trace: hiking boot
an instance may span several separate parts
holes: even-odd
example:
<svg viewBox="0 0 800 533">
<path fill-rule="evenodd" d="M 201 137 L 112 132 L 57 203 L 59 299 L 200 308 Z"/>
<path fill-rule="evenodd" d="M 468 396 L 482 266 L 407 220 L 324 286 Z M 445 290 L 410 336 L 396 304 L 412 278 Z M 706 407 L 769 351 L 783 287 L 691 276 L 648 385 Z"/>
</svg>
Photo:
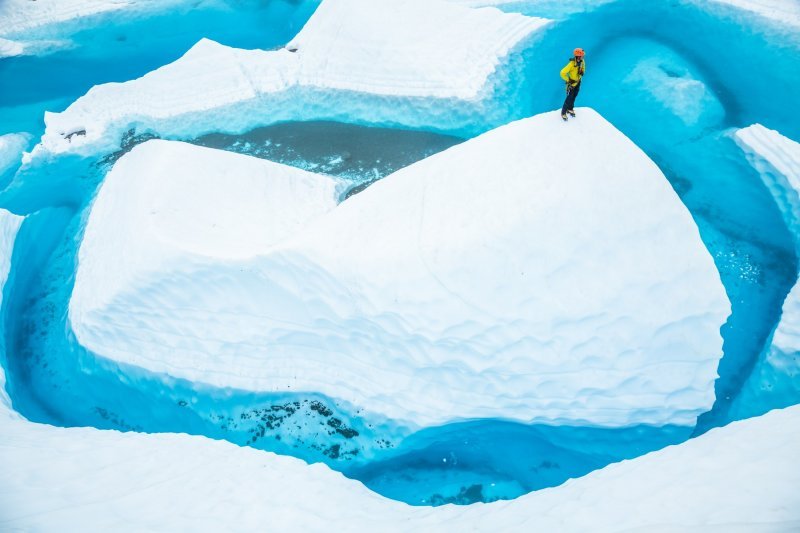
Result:
<svg viewBox="0 0 800 533">
<path fill-rule="evenodd" d="M 561 118 L 565 121 L 569 120 L 568 119 L 566 114 L 562 113 L 561 116 Z"/>
<path fill-rule="evenodd" d="M 575 117 L 576 115 L 574 111 L 575 110 L 568 110 L 567 112 L 571 117 Z"/>
</svg>

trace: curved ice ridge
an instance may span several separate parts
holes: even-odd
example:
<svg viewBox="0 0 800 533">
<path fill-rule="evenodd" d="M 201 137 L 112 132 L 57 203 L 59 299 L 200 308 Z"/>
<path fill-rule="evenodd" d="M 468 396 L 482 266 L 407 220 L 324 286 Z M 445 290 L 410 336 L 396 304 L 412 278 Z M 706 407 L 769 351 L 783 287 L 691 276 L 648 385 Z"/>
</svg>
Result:
<svg viewBox="0 0 800 533">
<path fill-rule="evenodd" d="M 782 309 L 782 316 L 749 380 L 744 386 L 736 407 L 740 412 L 740 416 L 750 416 L 761 413 L 767 408 L 792 404 L 800 400 L 800 283 L 796 283 L 787 296 Z M 756 169 L 778 205 L 789 229 L 794 237 L 796 254 L 800 258 L 800 144 L 776 132 L 757 124 L 737 131 L 733 137 L 745 153 L 752 166 Z"/>
<path fill-rule="evenodd" d="M 77 153 L 83 155 L 115 150 L 126 130 L 151 131 L 163 137 L 193 136 L 216 130 L 234 132 L 281 120 L 349 118 L 366 122 L 454 130 L 481 131 L 509 120 L 510 104 L 492 96 L 494 91 L 510 91 L 496 75 L 514 48 L 549 22 L 543 19 L 503 13 L 493 8 L 472 9 L 440 1 L 416 0 L 388 3 L 365 0 L 330 0 L 323 2 L 300 33 L 284 49 L 272 51 L 232 49 L 204 38 L 179 60 L 133 81 L 96 86 L 61 113 L 45 113 L 46 131 L 33 154 Z M 400 19 L 408 22 L 402 25 L 393 23 Z"/>
<path fill-rule="evenodd" d="M 313 180 L 298 170 L 258 160 L 269 172 L 261 182 L 241 178 L 253 158 L 165 141 L 144 143 L 119 161 L 100 190 L 87 223 L 69 314 L 78 341 L 95 354 L 197 382 L 256 391 L 317 392 L 410 424 L 431 425 L 463 418 L 493 417 L 617 426 L 640 423 L 689 425 L 714 402 L 713 383 L 721 350 L 720 328 L 731 311 L 719 275 L 691 217 L 657 167 L 635 145 L 593 111 L 582 108 L 580 119 L 565 129 L 557 115 L 549 113 L 507 125 L 410 166 L 386 178 L 274 244 L 262 246 L 257 226 L 268 232 L 287 215 L 257 203 L 295 206 L 320 194 L 297 193 L 275 184 L 272 174 L 297 175 L 299 184 Z M 330 199 L 328 178 L 316 176 L 319 185 Z M 230 253 L 228 240 L 253 253 Z M 211 235 L 200 244 L 195 234 Z M 264 216 L 258 225 L 247 220 Z"/>
</svg>

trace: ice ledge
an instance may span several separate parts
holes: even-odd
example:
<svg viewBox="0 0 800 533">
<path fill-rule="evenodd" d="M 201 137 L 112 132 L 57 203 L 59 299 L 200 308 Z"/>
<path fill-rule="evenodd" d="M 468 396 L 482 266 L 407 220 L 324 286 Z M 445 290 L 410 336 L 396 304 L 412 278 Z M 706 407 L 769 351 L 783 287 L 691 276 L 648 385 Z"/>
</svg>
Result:
<svg viewBox="0 0 800 533">
<path fill-rule="evenodd" d="M 549 22 L 543 19 L 503 13 L 494 8 L 472 9 L 437 0 L 374 1 L 370 0 L 325 0 L 287 49 L 273 52 L 233 49 L 204 39 L 177 61 L 130 82 L 98 85 L 61 113 L 45 115 L 46 132 L 33 154 L 70 152 L 84 155 L 115 148 L 123 132 L 133 127 L 167 136 L 197 135 L 214 129 L 234 131 L 280 120 L 348 117 L 352 120 L 439 128 L 476 127 L 474 123 L 498 124 L 508 120 L 507 103 L 489 102 L 493 90 L 509 91 L 510 80 L 496 80 L 497 88 L 490 82 L 514 47 Z"/>
<path fill-rule="evenodd" d="M 291 188 L 275 188 L 269 181 L 279 164 L 261 179 L 233 180 L 224 188 L 213 185 L 241 172 L 249 158 L 219 153 L 220 162 L 197 162 L 191 153 L 142 157 L 150 145 L 168 152 L 173 142 L 150 143 L 123 157 L 108 177 L 95 202 L 80 249 L 78 272 L 69 315 L 78 340 L 95 354 L 160 373 L 217 386 L 260 391 L 317 392 L 401 422 L 428 426 L 462 418 L 502 417 L 520 420 L 617 426 L 640 423 L 689 425 L 714 402 L 713 386 L 722 343 L 719 330 L 731 310 L 716 269 L 692 219 L 658 168 L 629 140 L 592 110 L 580 109 L 578 119 L 565 124 L 552 112 L 504 126 L 397 172 L 317 218 L 273 248 L 260 246 L 258 233 L 230 226 L 212 240 L 238 240 L 253 257 L 189 253 L 184 243 L 198 241 L 212 222 L 269 210 L 250 203 L 263 198 L 299 211 L 309 194 L 291 196 Z"/>
</svg>

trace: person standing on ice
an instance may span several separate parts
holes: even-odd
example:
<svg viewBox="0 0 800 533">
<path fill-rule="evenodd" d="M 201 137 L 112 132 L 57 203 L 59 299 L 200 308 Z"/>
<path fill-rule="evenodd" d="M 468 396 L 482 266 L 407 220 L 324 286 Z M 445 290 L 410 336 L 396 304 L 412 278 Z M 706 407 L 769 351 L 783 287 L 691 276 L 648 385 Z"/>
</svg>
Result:
<svg viewBox="0 0 800 533">
<path fill-rule="evenodd" d="M 585 63 L 584 59 L 585 53 L 582 48 L 576 48 L 573 53 L 573 58 L 571 58 L 566 66 L 560 72 L 561 77 L 566 83 L 566 98 L 562 107 L 561 116 L 563 120 L 567 120 L 567 114 L 575 118 L 574 107 L 574 103 L 580 89 L 581 79 L 585 72 Z"/>
</svg>

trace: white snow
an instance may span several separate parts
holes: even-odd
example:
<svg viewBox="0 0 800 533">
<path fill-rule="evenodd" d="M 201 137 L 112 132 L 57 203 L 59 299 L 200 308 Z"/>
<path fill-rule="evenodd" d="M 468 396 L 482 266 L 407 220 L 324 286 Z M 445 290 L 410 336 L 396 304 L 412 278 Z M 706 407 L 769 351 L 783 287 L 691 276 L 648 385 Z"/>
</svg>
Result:
<svg viewBox="0 0 800 533">
<path fill-rule="evenodd" d="M 22 157 L 25 150 L 32 139 L 31 135 L 24 133 L 14 133 L 10 134 L 0 135 L 0 176 L 18 166 L 22 163 Z"/>
<path fill-rule="evenodd" d="M 9 274 L 12 253 L 17 232 L 22 223 L 23 218 L 15 215 L 3 209 L 0 209 L 0 304 L 2 304 L 3 294 L 3 290 Z M 0 411 L 8 411 L 10 416 L 16 416 L 11 410 L 11 402 L 5 387 L 5 374 L 3 369 L 5 362 L 5 325 L 3 321 L 0 321 L 0 346 L 2 346 L 2 353 L 0 353 Z M 0 414 L 0 418 L 7 415 Z M 0 526 L 3 520 L 0 517 Z"/>
<path fill-rule="evenodd" d="M 437 0 L 408 0 L 401 2 L 375 2 L 371 0 L 326 0 L 285 50 L 269 51 L 234 49 L 203 39 L 182 58 L 134 81 L 96 86 L 62 113 L 46 113 L 47 130 L 37 151 L 91 153 L 116 146 L 122 133 L 132 127 L 155 130 L 162 136 L 196 135 L 213 130 L 241 131 L 249 127 L 280 120 L 342 117 L 415 126 L 422 109 L 434 109 L 438 102 L 444 110 L 424 112 L 427 127 L 453 120 L 466 127 L 477 121 L 490 121 L 499 110 L 488 108 L 491 92 L 509 80 L 491 81 L 514 47 L 547 24 L 547 20 L 500 12 L 495 8 L 472 9 Z M 65 138 L 75 128 L 87 131 L 85 136 Z"/>
<path fill-rule="evenodd" d="M 796 488 L 800 480 L 800 407 L 796 406 L 713 430 L 688 442 L 608 467 L 554 488 L 532 493 L 509 502 L 430 508 L 410 506 L 384 498 L 320 464 L 307 465 L 298 460 L 206 438 L 175 434 L 139 434 L 81 428 L 62 429 L 10 418 L 7 410 L 0 404 L 0 529 L 30 531 L 201 531 L 557 531 L 561 532 L 654 531 L 788 531 L 800 528 L 800 496 Z"/>
<path fill-rule="evenodd" d="M 396 172 L 281 241 L 266 239 L 252 225 L 220 224 L 211 232 L 214 221 L 263 216 L 264 231 L 287 214 L 270 211 L 273 204 L 319 213 L 327 208 L 316 188 L 295 197 L 271 181 L 278 170 L 292 176 L 300 172 L 261 162 L 269 174 L 235 181 L 227 175 L 246 174 L 250 159 L 169 142 L 149 143 L 124 156 L 109 175 L 93 207 L 79 254 L 78 272 L 69 317 L 79 341 L 96 354 L 158 372 L 218 386 L 263 391 L 315 391 L 409 424 L 430 425 L 461 418 L 493 417 L 615 426 L 639 423 L 689 425 L 714 402 L 713 384 L 722 344 L 719 329 L 731 311 L 719 276 L 691 217 L 657 167 L 633 143 L 592 110 L 584 109 L 568 128 L 551 112 L 505 126 Z"/>
<path fill-rule="evenodd" d="M 759 124 L 736 131 L 734 138 L 745 153 L 752 166 L 756 169 L 778 205 L 785 221 L 795 240 L 795 251 L 800 258 L 800 144 Z M 793 287 L 783 304 L 782 315 L 763 356 L 743 390 L 743 397 L 739 403 L 742 409 L 757 408 L 760 392 L 767 389 L 774 396 L 784 395 L 788 398 L 795 398 L 800 391 L 800 282 Z M 749 396 L 755 394 L 755 400 Z"/>
</svg>

